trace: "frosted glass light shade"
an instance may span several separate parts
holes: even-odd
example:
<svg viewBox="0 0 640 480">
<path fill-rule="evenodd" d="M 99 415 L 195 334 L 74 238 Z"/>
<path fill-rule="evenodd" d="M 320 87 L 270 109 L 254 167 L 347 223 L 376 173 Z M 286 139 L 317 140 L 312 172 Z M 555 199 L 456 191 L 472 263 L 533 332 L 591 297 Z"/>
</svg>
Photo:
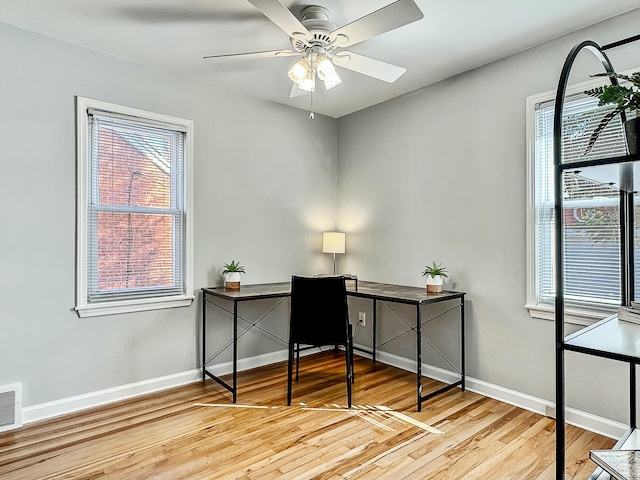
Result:
<svg viewBox="0 0 640 480">
<path fill-rule="evenodd" d="M 299 88 L 304 91 L 309 92 L 314 92 L 315 88 L 315 75 L 313 71 L 309 71 L 306 76 L 298 85 Z"/>
<path fill-rule="evenodd" d="M 342 81 L 335 68 L 333 64 L 325 55 L 321 55 L 318 59 L 317 66 L 317 70 L 318 76 L 324 83 L 326 90 L 329 90 L 337 86 L 342 83 Z"/>
<path fill-rule="evenodd" d="M 341 84 L 342 80 L 336 71 L 334 69 L 333 73 L 328 74 L 324 75 L 319 74 L 319 76 L 324 83 L 326 90 L 329 90 Z"/>
<path fill-rule="evenodd" d="M 323 232 L 323 240 L 322 253 L 345 253 L 345 233 L 337 232 Z"/>
<path fill-rule="evenodd" d="M 317 62 L 317 70 L 319 75 L 329 75 L 335 73 L 335 68 L 332 62 L 324 55 L 319 55 Z"/>
<path fill-rule="evenodd" d="M 289 78 L 295 83 L 299 85 L 303 82 L 307 75 L 310 70 L 310 66 L 306 58 L 302 58 L 292 66 L 288 73 Z"/>
</svg>

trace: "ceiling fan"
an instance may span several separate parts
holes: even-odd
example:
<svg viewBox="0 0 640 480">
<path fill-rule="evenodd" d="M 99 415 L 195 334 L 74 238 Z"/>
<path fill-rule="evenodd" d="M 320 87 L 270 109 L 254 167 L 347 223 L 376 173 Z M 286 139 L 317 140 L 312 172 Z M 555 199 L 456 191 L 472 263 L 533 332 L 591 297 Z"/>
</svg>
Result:
<svg viewBox="0 0 640 480">
<path fill-rule="evenodd" d="M 311 5 L 303 8 L 299 19 L 278 0 L 247 0 L 289 36 L 293 50 L 277 50 L 207 56 L 203 58 L 219 61 L 236 61 L 278 57 L 301 57 L 291 68 L 288 73 L 293 85 L 289 96 L 294 97 L 315 90 L 317 76 L 328 90 L 339 85 L 342 81 L 334 65 L 366 75 L 392 84 L 406 72 L 405 68 L 377 60 L 345 49 L 373 37 L 408 24 L 423 18 L 423 14 L 414 0 L 399 0 L 339 28 L 329 21 L 329 10 L 321 6 Z"/>
</svg>

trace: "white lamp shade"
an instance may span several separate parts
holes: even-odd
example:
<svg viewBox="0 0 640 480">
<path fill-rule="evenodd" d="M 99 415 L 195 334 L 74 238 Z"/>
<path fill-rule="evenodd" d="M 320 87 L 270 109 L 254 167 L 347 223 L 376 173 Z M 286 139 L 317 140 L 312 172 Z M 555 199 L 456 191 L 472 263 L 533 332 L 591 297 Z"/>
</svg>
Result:
<svg viewBox="0 0 640 480">
<path fill-rule="evenodd" d="M 323 232 L 323 240 L 322 253 L 345 253 L 345 233 L 335 232 Z"/>
</svg>

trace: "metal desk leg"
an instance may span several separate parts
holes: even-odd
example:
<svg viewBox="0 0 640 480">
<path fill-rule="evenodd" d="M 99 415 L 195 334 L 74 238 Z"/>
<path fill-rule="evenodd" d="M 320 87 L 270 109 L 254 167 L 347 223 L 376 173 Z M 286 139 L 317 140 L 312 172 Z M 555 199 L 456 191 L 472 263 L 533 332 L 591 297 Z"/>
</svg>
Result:
<svg viewBox="0 0 640 480">
<path fill-rule="evenodd" d="M 630 362 L 630 427 L 635 429 L 637 426 L 636 403 L 636 365 Z"/>
<path fill-rule="evenodd" d="M 417 367 L 416 371 L 417 393 L 417 411 L 420 412 L 422 404 L 422 389 L 421 360 L 421 345 L 422 341 L 421 332 L 421 312 L 420 305 L 417 305 L 416 312 L 416 323 L 417 345 Z"/>
<path fill-rule="evenodd" d="M 236 404 L 237 398 L 237 360 L 238 354 L 237 350 L 238 336 L 238 304 L 237 300 L 234 300 L 233 311 L 233 381 L 232 402 Z"/>
<path fill-rule="evenodd" d="M 465 392 L 466 380 L 466 370 L 465 366 L 466 362 L 465 349 L 466 351 L 465 342 L 465 314 L 464 297 L 462 297 L 460 301 L 461 332 L 461 390 Z"/>
<path fill-rule="evenodd" d="M 373 301 L 372 324 L 373 331 L 372 348 L 372 352 L 374 368 L 375 370 L 376 358 L 376 354 L 377 332 L 377 301 L 374 297 Z"/>
<path fill-rule="evenodd" d="M 201 363 L 202 371 L 202 380 L 205 381 L 206 377 L 206 372 L 205 374 L 206 366 L 206 306 L 206 294 L 203 290 L 202 295 L 202 344 L 201 348 L 202 358 L 202 365 Z"/>
</svg>

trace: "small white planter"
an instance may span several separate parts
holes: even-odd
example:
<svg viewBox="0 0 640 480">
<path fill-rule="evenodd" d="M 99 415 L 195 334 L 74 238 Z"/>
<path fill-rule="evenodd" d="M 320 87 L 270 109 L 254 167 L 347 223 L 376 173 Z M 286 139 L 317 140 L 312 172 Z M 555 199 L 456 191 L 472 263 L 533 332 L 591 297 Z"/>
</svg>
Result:
<svg viewBox="0 0 640 480">
<path fill-rule="evenodd" d="M 443 278 L 440 274 L 433 277 L 430 275 L 426 275 L 426 287 L 427 293 L 441 293 L 443 290 Z"/>
<path fill-rule="evenodd" d="M 225 288 L 231 290 L 239 290 L 240 288 L 241 276 L 241 272 L 229 272 L 225 274 Z"/>
</svg>

